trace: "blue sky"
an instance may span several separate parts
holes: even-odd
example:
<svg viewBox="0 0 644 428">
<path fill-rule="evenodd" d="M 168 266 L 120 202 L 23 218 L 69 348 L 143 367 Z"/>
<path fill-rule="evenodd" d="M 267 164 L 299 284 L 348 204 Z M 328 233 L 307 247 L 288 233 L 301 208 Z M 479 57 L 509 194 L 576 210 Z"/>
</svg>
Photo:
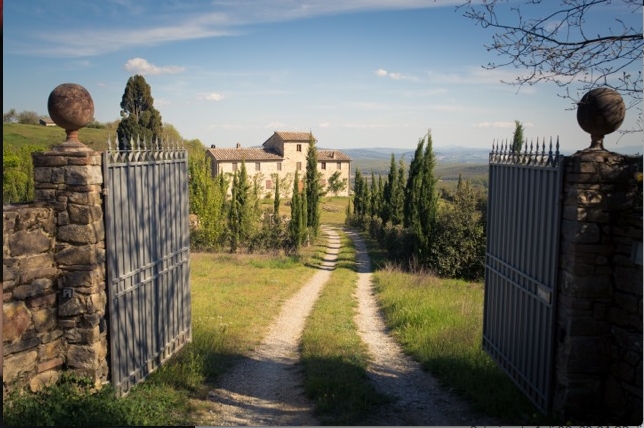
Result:
<svg viewBox="0 0 644 428">
<path fill-rule="evenodd" d="M 486 49 L 494 33 L 479 27 L 454 8 L 463 0 L 312 0 L 306 1 L 284 0 L 108 0 L 94 1 L 8 0 L 3 4 L 3 112 L 13 108 L 47 114 L 47 97 L 58 84 L 70 82 L 82 85 L 93 95 L 96 119 L 103 122 L 118 120 L 122 94 L 129 76 L 141 73 L 151 87 L 156 106 L 164 122 L 172 124 L 186 140 L 198 138 L 205 146 L 232 147 L 238 142 L 245 146 L 259 145 L 275 131 L 312 131 L 323 148 L 395 147 L 412 149 L 430 128 L 435 147 L 454 146 L 490 148 L 493 140 L 511 138 L 515 119 L 523 122 L 527 139 L 559 137 L 563 151 L 570 153 L 589 146 L 589 136 L 579 128 L 572 102 L 557 96 L 561 89 L 547 82 L 519 89 L 499 82 L 513 79 L 520 72 L 512 68 L 486 70 L 481 66 L 500 59 Z M 641 8 L 636 15 L 618 5 L 600 11 L 604 23 L 622 19 L 642 28 Z M 641 134 L 619 136 L 615 133 L 605 137 L 605 147 L 619 152 L 619 146 L 642 145 Z M 628 111 L 623 127 L 635 126 L 635 112 Z"/>
</svg>

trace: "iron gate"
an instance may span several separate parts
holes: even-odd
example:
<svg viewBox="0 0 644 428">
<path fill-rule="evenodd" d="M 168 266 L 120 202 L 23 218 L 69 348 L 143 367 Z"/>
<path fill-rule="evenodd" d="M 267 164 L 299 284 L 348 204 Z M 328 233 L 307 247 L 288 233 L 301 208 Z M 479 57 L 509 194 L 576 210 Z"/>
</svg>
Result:
<svg viewBox="0 0 644 428">
<path fill-rule="evenodd" d="M 111 381 L 119 395 L 126 394 L 131 387 L 142 380 L 191 339 L 191 312 L 189 278 L 188 170 L 186 150 L 178 147 L 143 147 L 139 144 L 127 151 L 111 150 L 111 142 L 104 155 L 105 207 L 107 310 Z"/>
<path fill-rule="evenodd" d="M 509 149 L 507 143 L 504 148 L 495 147 L 490 154 L 489 169 L 488 218 L 484 305 L 483 348 L 500 366 L 535 405 L 546 413 L 550 409 L 552 398 L 552 375 L 554 351 L 553 346 L 556 289 L 558 274 L 559 240 L 563 167 L 563 156 L 559 154 L 559 142 L 556 143 L 556 152 L 552 153 L 552 140 L 547 153 L 544 143 L 540 153 L 538 140 L 535 152 L 515 153 Z"/>
</svg>

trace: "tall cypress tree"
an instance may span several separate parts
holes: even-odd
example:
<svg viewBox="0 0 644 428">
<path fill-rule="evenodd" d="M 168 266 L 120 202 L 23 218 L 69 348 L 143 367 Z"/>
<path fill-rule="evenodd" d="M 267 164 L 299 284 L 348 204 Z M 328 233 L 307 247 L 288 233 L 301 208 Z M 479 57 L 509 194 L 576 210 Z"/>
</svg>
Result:
<svg viewBox="0 0 644 428">
<path fill-rule="evenodd" d="M 273 204 L 274 212 L 274 219 L 277 223 L 278 222 L 280 218 L 279 209 L 280 211 L 280 186 L 279 175 L 275 173 L 275 185 L 274 206 Z"/>
<path fill-rule="evenodd" d="M 299 185 L 299 174 L 296 170 L 293 186 L 293 190 L 291 202 L 291 217 L 289 225 L 289 234 L 295 251 L 298 251 L 301 245 L 302 227 L 302 215 Z"/>
<path fill-rule="evenodd" d="M 239 176 L 237 172 L 235 172 L 233 177 L 231 193 L 232 193 L 228 219 L 228 228 L 230 232 L 230 252 L 236 252 L 241 239 L 240 235 L 241 225 L 241 209 L 239 205 L 239 199 L 238 195 L 239 189 Z"/>
<path fill-rule="evenodd" d="M 423 153 L 424 139 L 420 138 L 415 153 L 410 165 L 407 182 L 405 189 L 404 214 L 403 224 L 405 228 L 415 226 L 419 221 L 419 217 L 418 213 L 419 207 L 419 199 L 422 193 L 422 179 L 421 175 L 423 162 L 424 158 Z"/>
<path fill-rule="evenodd" d="M 520 153 L 522 149 L 524 142 L 524 128 L 522 124 L 519 120 L 515 120 L 515 130 L 513 135 L 513 139 L 512 150 L 516 153 Z"/>
<path fill-rule="evenodd" d="M 308 205 L 308 201 L 307 192 L 303 191 L 301 194 L 300 201 L 301 206 L 299 211 L 301 217 L 300 221 L 301 225 L 300 231 L 301 230 L 300 242 L 308 245 L 309 239 L 309 232 L 311 228 L 308 222 L 308 212 L 309 214 Z"/>
<path fill-rule="evenodd" d="M 393 216 L 394 208 L 393 198 L 396 191 L 395 189 L 397 176 L 397 165 L 395 161 L 395 157 L 392 152 L 388 176 L 386 181 L 384 185 L 383 194 L 383 204 L 382 217 L 383 224 L 388 222 L 392 220 Z"/>
<path fill-rule="evenodd" d="M 307 224 L 311 231 L 313 238 L 317 237 L 319 232 L 320 220 L 319 204 L 320 200 L 321 188 L 318 176 L 317 163 L 317 151 L 315 145 L 315 140 L 312 134 L 310 134 L 307 156 L 306 176 L 305 183 L 307 207 Z"/>
<path fill-rule="evenodd" d="M 437 180 L 434 176 L 435 159 L 431 134 L 427 134 L 427 143 L 423 157 L 422 172 L 422 193 L 419 199 L 419 223 L 416 232 L 419 239 L 419 260 L 426 265 L 429 263 L 433 229 L 436 221 L 438 206 L 438 196 L 436 190 L 436 186 Z"/>
<path fill-rule="evenodd" d="M 120 150 L 131 149 L 130 141 L 140 139 L 148 144 L 152 143 L 162 138 L 163 126 L 160 113 L 154 108 L 153 104 L 154 100 L 151 94 L 151 89 L 141 74 L 129 77 L 120 105 L 121 109 L 120 113 L 122 118 L 117 129 L 118 144 Z"/>
<path fill-rule="evenodd" d="M 403 159 L 401 157 L 397 170 L 391 196 L 392 198 L 391 204 L 392 208 L 391 220 L 393 225 L 399 225 L 403 223 L 404 212 L 405 186 L 405 172 Z"/>
<path fill-rule="evenodd" d="M 360 169 L 356 169 L 354 183 L 354 213 L 358 216 L 363 216 L 365 213 L 364 192 L 363 190 L 365 183 Z"/>
</svg>

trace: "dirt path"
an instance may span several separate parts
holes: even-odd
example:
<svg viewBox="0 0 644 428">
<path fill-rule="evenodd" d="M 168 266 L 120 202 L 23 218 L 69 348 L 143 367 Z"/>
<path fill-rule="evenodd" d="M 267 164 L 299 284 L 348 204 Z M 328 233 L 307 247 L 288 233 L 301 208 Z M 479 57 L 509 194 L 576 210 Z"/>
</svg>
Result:
<svg viewBox="0 0 644 428">
<path fill-rule="evenodd" d="M 210 393 L 212 420 L 208 421 L 211 426 L 241 426 L 320 425 L 314 414 L 314 407 L 304 394 L 302 369 L 299 364 L 298 345 L 305 322 L 336 263 L 340 245 L 338 233 L 323 227 L 322 231 L 328 235 L 328 247 L 322 267 L 304 287 L 284 304 L 279 316 L 258 348 L 220 379 L 218 388 Z M 500 425 L 496 420 L 471 412 L 467 403 L 440 387 L 436 380 L 421 369 L 420 365 L 404 355 L 399 346 L 388 334 L 377 305 L 371 282 L 371 269 L 364 242 L 356 233 L 348 232 L 356 247 L 359 277 L 356 294 L 359 305 L 355 320 L 362 339 L 368 346 L 372 359 L 368 372 L 369 378 L 380 392 L 393 398 L 392 403 L 379 408 L 360 425 Z"/>
<path fill-rule="evenodd" d="M 359 277 L 356 292 L 359 308 L 355 318 L 359 333 L 363 340 L 368 346 L 372 359 L 368 372 L 368 376 L 378 391 L 393 398 L 394 402 L 387 406 L 382 406 L 365 421 L 364 425 L 421 425 L 428 426 L 465 425 L 499 425 L 498 421 L 486 416 L 476 414 L 471 411 L 468 403 L 441 387 L 434 377 L 422 370 L 421 366 L 403 353 L 401 348 L 389 334 L 379 310 L 372 285 L 370 261 L 363 241 L 357 233 L 349 232 L 349 236 L 354 242 L 356 248 Z"/>
<path fill-rule="evenodd" d="M 305 321 L 336 263 L 340 245 L 339 235 L 335 232 L 325 228 L 321 230 L 328 235 L 327 251 L 319 271 L 291 298 L 284 304 L 278 318 L 271 327 L 266 337 L 252 355 L 242 361 L 220 380 L 219 387 L 210 393 L 210 398 L 213 402 L 211 414 L 214 419 L 210 422 L 214 426 L 241 426 L 320 425 L 313 415 L 313 405 L 305 396 L 303 385 L 303 376 L 299 362 L 298 348 Z"/>
</svg>

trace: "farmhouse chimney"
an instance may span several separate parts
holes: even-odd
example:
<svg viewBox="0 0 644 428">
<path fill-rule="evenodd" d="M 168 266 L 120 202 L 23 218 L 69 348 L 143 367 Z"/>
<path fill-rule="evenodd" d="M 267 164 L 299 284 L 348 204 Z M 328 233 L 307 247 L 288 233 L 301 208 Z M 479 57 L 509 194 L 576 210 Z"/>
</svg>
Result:
<svg viewBox="0 0 644 428">
<path fill-rule="evenodd" d="M 241 148 L 241 143 L 237 142 L 239 143 L 236 143 L 236 148 L 239 148 L 237 149 Z"/>
<path fill-rule="evenodd" d="M 213 149 L 217 147 L 216 146 L 215 144 L 211 144 L 211 148 Z"/>
</svg>

